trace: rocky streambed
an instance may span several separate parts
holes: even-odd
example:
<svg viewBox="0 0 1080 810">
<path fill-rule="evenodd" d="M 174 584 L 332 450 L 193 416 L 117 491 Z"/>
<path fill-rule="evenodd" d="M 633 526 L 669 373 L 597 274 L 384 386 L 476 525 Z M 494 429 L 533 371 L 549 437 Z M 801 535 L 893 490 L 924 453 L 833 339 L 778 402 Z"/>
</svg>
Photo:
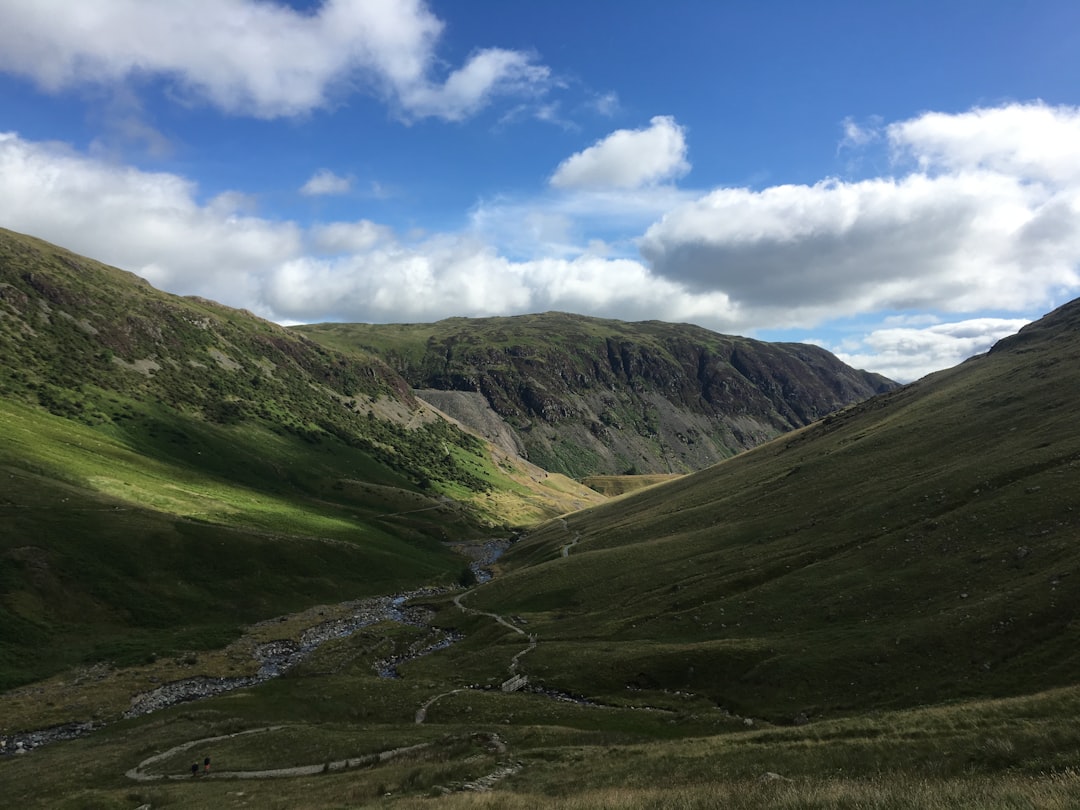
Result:
<svg viewBox="0 0 1080 810">
<path fill-rule="evenodd" d="M 390 678 L 398 677 L 397 667 L 408 661 L 446 648 L 459 639 L 460 635 L 430 628 L 427 622 L 430 611 L 423 608 L 410 607 L 406 604 L 411 599 L 447 592 L 448 588 L 424 588 L 403 593 L 346 602 L 347 615 L 326 621 L 304 630 L 297 640 L 281 639 L 259 644 L 254 648 L 253 656 L 260 666 L 256 674 L 236 677 L 197 676 L 171 682 L 133 697 L 130 706 L 122 715 L 127 720 L 181 703 L 199 700 L 261 683 L 282 675 L 309 657 L 322 645 L 332 640 L 346 638 L 364 628 L 386 620 L 429 629 L 438 636 L 433 642 L 431 635 L 416 643 L 404 653 L 375 663 L 375 670 L 380 676 Z M 102 720 L 67 724 L 0 737 L 0 756 L 23 754 L 47 744 L 83 736 L 104 726 Z"/>
<path fill-rule="evenodd" d="M 428 610 L 420 608 L 410 608 L 405 605 L 410 599 L 447 592 L 445 588 L 424 588 L 400 594 L 359 600 L 347 604 L 348 615 L 326 621 L 305 630 L 297 640 L 284 639 L 267 642 L 256 646 L 253 655 L 260 665 L 256 675 L 239 677 L 198 677 L 172 682 L 134 697 L 130 707 L 122 716 L 132 718 L 184 702 L 202 699 L 237 689 L 252 686 L 282 675 L 309 657 L 322 645 L 333 640 L 347 638 L 361 629 L 386 620 L 418 627 L 427 627 Z M 443 639 L 436 643 L 427 645 L 409 654 L 376 664 L 376 670 L 385 677 L 397 677 L 396 666 L 405 661 L 447 647 L 454 639 Z"/>
<path fill-rule="evenodd" d="M 134 696 L 129 707 L 122 715 L 126 720 L 182 703 L 195 701 L 258 684 L 282 675 L 309 657 L 322 645 L 332 640 L 346 638 L 364 628 L 386 620 L 430 630 L 429 636 L 416 642 L 404 653 L 375 662 L 374 668 L 381 677 L 398 678 L 397 667 L 410 660 L 445 649 L 462 637 L 458 634 L 431 628 L 428 623 L 429 612 L 426 608 L 409 607 L 407 603 L 412 599 L 448 592 L 450 588 L 422 588 L 402 593 L 358 600 L 343 604 L 346 615 L 317 624 L 304 630 L 297 639 L 279 639 L 256 645 L 252 653 L 259 666 L 255 675 L 232 677 L 197 676 L 171 682 Z M 0 756 L 23 754 L 44 745 L 85 735 L 104 726 L 102 721 L 72 723 L 0 737 Z M 470 558 L 470 568 L 478 582 L 486 582 L 493 577 L 489 568 L 512 543 L 512 538 L 459 547 L 458 551 Z"/>
</svg>

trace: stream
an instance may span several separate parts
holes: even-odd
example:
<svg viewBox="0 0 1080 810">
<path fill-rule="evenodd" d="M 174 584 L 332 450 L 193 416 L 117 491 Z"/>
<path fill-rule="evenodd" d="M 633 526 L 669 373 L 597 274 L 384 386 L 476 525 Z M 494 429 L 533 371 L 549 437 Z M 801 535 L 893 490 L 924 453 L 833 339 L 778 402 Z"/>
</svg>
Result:
<svg viewBox="0 0 1080 810">
<path fill-rule="evenodd" d="M 253 654 L 259 665 L 256 675 L 236 677 L 199 676 L 172 682 L 133 697 L 130 708 L 122 714 L 124 719 L 134 718 L 181 703 L 204 699 L 238 689 L 257 685 L 282 675 L 309 657 L 326 642 L 347 637 L 364 628 L 386 620 L 420 628 L 427 628 L 441 637 L 432 642 L 429 636 L 414 643 L 406 653 L 378 661 L 373 665 L 380 678 L 399 678 L 397 667 L 405 662 L 445 649 L 463 637 L 459 634 L 430 628 L 427 622 L 429 612 L 423 608 L 410 608 L 406 603 L 411 599 L 445 593 L 453 588 L 420 588 L 402 593 L 347 602 L 351 615 L 318 624 L 305 630 L 298 641 L 277 640 L 258 645 Z M 70 723 L 39 730 L 18 733 L 0 738 L 0 756 L 23 754 L 47 744 L 83 736 L 105 726 L 105 722 L 86 721 Z M 461 546 L 456 549 L 472 559 L 469 564 L 478 584 L 488 581 L 493 577 L 488 567 L 496 561 L 514 540 L 486 541 L 480 546 Z"/>
</svg>

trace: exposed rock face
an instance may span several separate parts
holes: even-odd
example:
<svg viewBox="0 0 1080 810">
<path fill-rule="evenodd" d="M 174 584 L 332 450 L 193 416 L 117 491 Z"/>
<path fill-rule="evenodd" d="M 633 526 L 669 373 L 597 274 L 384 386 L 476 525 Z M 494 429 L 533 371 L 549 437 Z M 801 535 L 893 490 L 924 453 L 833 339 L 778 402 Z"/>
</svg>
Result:
<svg viewBox="0 0 1080 810">
<path fill-rule="evenodd" d="M 807 344 L 775 344 L 718 334 L 699 327 L 652 322 L 634 324 L 555 313 L 541 315 L 479 319 L 451 319 L 428 325 L 331 325 L 300 327 L 306 333 L 335 347 L 361 349 L 378 354 L 420 391 L 420 396 L 505 447 L 523 448 L 528 459 L 548 469 L 573 475 L 684 472 L 698 469 L 785 432 L 808 424 L 843 407 L 895 387 L 895 383 L 879 375 L 851 369 L 825 350 Z M 510 430 L 494 426 L 491 410 L 500 417 Z M 477 394 L 482 395 L 490 410 L 478 406 Z"/>
<path fill-rule="evenodd" d="M 524 457 L 528 454 L 521 437 L 507 423 L 501 416 L 492 409 L 484 395 L 479 392 L 457 391 L 442 391 L 435 389 L 422 389 L 414 391 L 418 397 L 454 419 L 469 427 L 497 446 L 509 453 Z"/>
</svg>

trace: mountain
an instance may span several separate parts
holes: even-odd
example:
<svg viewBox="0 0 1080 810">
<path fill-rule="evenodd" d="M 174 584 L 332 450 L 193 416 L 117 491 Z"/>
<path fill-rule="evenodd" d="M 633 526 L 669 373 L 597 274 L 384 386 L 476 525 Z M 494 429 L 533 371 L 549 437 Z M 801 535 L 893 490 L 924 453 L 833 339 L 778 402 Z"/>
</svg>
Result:
<svg viewBox="0 0 1080 810">
<path fill-rule="evenodd" d="M 505 574 L 480 589 L 469 603 L 477 609 L 519 617 L 542 642 L 528 659 L 528 675 L 550 687 L 611 702 L 655 690 L 686 690 L 734 711 L 779 722 L 969 698 L 1021 695 L 1075 684 L 1080 662 L 1076 617 L 1080 612 L 1080 510 L 1080 435 L 1075 414 L 1080 391 L 1080 301 L 1074 301 L 999 343 L 987 354 L 847 409 L 706 470 L 549 523 L 532 533 L 505 557 Z"/>
<path fill-rule="evenodd" d="M 230 379 L 211 348 L 251 373 L 264 355 L 244 348 L 246 335 L 289 333 L 209 303 L 163 297 L 122 274 L 31 240 L 4 234 L 2 268 L 3 392 L 0 402 L 0 683 L 6 684 L 0 716 L 0 795 L 17 807 L 396 807 L 499 808 L 816 807 L 1075 807 L 1080 736 L 1078 537 L 1080 302 L 1071 303 L 956 368 L 872 398 L 694 474 L 650 477 L 642 490 L 610 476 L 596 485 L 624 495 L 535 526 L 497 561 L 494 580 L 445 591 L 464 572 L 445 542 L 478 538 L 474 551 L 495 552 L 507 544 L 505 529 L 488 525 L 515 500 L 574 485 L 531 468 L 538 481 L 519 477 L 511 455 L 472 454 L 449 422 L 438 429 L 455 467 L 431 462 L 410 434 L 439 415 L 410 400 L 391 371 L 372 370 L 393 393 L 342 389 L 326 366 L 363 377 L 361 357 L 289 342 L 292 352 L 316 351 L 311 368 L 272 368 L 311 390 L 311 403 L 245 392 L 241 413 L 206 408 L 193 390 L 154 380 L 173 361 L 201 381 Z M 80 375 L 50 351 L 54 343 L 92 365 L 97 344 L 52 328 L 93 336 L 153 304 L 209 318 L 210 344 L 148 339 Z M 392 464 L 364 450 L 380 429 L 394 436 Z M 284 677 L 253 684 L 252 675 L 297 653 Z M 468 490 L 460 470 L 491 482 L 484 492 Z M 213 757 L 212 778 L 190 776 L 204 757 Z M 345 395 L 375 412 L 369 417 L 343 405 Z M 48 372 L 54 363 L 72 378 L 58 386 Z"/>
<path fill-rule="evenodd" d="M 152 651 L 214 644 L 236 632 L 237 624 L 307 605 L 431 581 L 453 581 L 466 565 L 443 541 L 486 536 L 599 500 L 590 490 L 510 457 L 419 401 L 400 377 L 377 358 L 341 354 L 255 316 L 211 302 L 161 293 L 137 277 L 26 236 L 0 230 L 0 516 L 0 686 L 46 673 L 74 660 L 135 659 Z"/>
<path fill-rule="evenodd" d="M 579 478 L 600 474 L 687 472 L 700 469 L 794 428 L 801 427 L 843 407 L 896 386 L 882 376 L 850 368 L 822 348 L 804 344 L 770 343 L 718 334 L 699 327 L 657 322 L 627 323 L 552 312 L 538 315 L 476 319 L 454 318 L 431 324 L 320 324 L 293 328 L 329 347 L 379 356 L 417 390 L 417 395 L 488 437 L 545 468 Z"/>
</svg>

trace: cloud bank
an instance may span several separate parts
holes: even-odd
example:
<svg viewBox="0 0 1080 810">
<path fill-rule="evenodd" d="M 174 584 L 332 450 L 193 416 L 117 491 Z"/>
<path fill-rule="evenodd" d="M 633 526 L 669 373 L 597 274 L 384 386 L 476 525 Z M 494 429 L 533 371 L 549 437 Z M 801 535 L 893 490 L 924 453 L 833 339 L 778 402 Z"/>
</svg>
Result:
<svg viewBox="0 0 1080 810">
<path fill-rule="evenodd" d="M 551 72 L 528 53 L 498 48 L 481 49 L 441 79 L 434 50 L 444 26 L 420 0 L 325 0 L 307 14 L 280 3 L 251 0 L 187 0 L 183 3 L 136 0 L 97 0 L 73 3 L 68 0 L 7 0 L 0 29 L 0 70 L 22 74 L 49 91 L 92 85 L 165 81 L 190 101 L 210 104 L 228 113 L 274 118 L 307 114 L 358 88 L 373 91 L 386 99 L 405 118 L 464 119 L 485 106 L 497 95 L 542 92 Z"/>
<path fill-rule="evenodd" d="M 771 323 L 786 311 L 789 325 L 806 325 L 859 312 L 927 308 L 959 313 L 993 310 L 1017 311 L 1046 305 L 1062 291 L 1080 289 L 1080 109 L 1029 104 L 950 115 L 932 113 L 887 127 L 885 135 L 900 169 L 907 160 L 913 167 L 901 176 L 852 181 L 827 179 L 813 185 L 782 185 L 764 189 L 720 188 L 673 209 L 648 228 L 640 244 L 642 255 L 656 274 L 700 291 L 723 290 L 740 306 Z"/>
</svg>

